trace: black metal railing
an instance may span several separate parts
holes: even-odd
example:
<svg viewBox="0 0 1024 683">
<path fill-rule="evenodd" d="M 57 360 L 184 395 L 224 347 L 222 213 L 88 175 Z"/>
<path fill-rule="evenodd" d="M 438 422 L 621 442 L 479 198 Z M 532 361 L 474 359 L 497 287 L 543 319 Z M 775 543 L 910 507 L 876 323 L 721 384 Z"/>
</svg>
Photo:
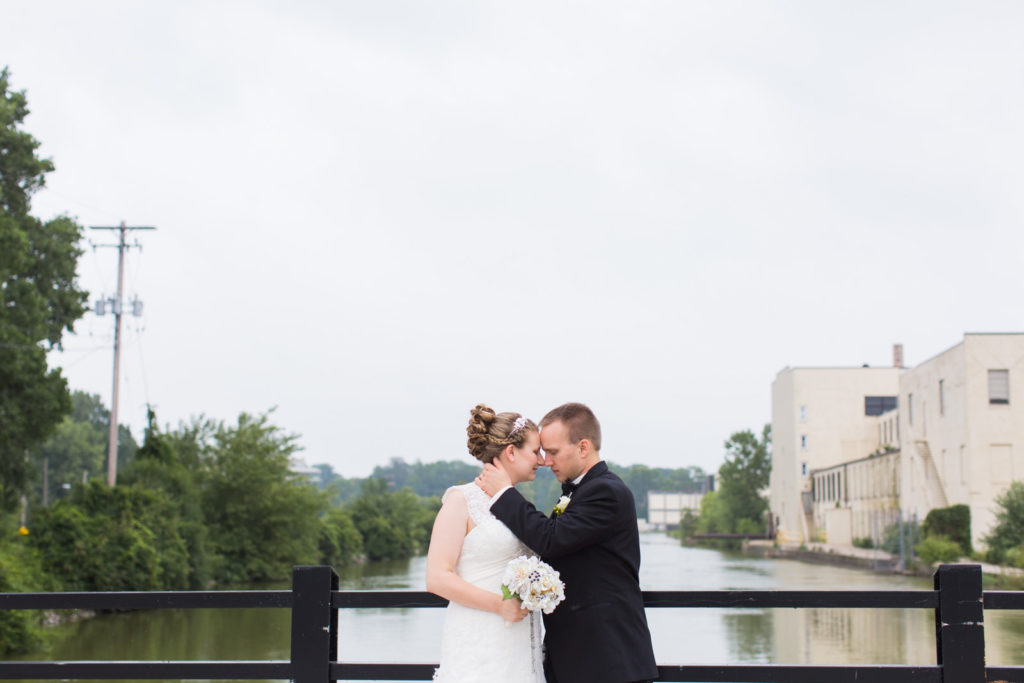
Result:
<svg viewBox="0 0 1024 683">
<path fill-rule="evenodd" d="M 429 593 L 413 591 L 339 591 L 337 573 L 325 566 L 295 566 L 292 591 L 107 592 L 103 593 L 0 593 L 0 609 L 62 610 L 67 609 L 127 610 L 173 608 L 286 608 L 291 610 L 291 660 L 223 661 L 138 661 L 0 662 L 0 679 L 290 679 L 300 683 L 324 683 L 335 680 L 430 680 L 437 664 L 354 663 L 337 661 L 338 610 L 357 608 L 433 608 L 446 606 L 446 601 Z M 906 665 L 727 665 L 659 664 L 660 681 L 809 683 L 815 681 L 871 683 L 981 683 L 985 681 L 1024 682 L 1024 666 L 985 667 L 983 610 L 1024 610 L 1024 592 L 983 591 L 981 570 L 979 565 L 941 565 L 934 575 L 934 590 L 851 591 L 646 591 L 643 597 L 647 608 L 879 608 L 935 610 L 937 664 L 928 666 Z"/>
</svg>

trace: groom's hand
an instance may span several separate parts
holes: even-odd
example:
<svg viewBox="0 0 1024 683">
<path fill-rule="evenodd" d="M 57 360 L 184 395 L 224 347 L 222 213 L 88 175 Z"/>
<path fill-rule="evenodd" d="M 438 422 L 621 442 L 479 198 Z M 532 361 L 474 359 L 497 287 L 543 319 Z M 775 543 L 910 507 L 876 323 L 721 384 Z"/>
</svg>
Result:
<svg viewBox="0 0 1024 683">
<path fill-rule="evenodd" d="M 475 482 L 489 497 L 493 497 L 497 493 L 503 489 L 512 485 L 510 478 L 505 472 L 492 464 L 484 464 L 484 468 L 480 475 L 476 478 Z"/>
</svg>

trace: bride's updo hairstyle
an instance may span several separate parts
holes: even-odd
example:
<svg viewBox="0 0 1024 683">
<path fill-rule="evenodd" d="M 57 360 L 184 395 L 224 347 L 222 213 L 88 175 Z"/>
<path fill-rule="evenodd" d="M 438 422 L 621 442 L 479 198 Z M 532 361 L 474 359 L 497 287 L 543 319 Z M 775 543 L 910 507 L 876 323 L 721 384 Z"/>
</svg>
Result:
<svg viewBox="0 0 1024 683">
<path fill-rule="evenodd" d="M 478 404 L 471 412 L 471 417 L 467 428 L 469 452 L 476 458 L 485 463 L 491 463 L 509 444 L 520 448 L 530 433 L 540 431 L 535 423 L 516 412 L 496 413 L 493 409 L 483 404 Z"/>
</svg>

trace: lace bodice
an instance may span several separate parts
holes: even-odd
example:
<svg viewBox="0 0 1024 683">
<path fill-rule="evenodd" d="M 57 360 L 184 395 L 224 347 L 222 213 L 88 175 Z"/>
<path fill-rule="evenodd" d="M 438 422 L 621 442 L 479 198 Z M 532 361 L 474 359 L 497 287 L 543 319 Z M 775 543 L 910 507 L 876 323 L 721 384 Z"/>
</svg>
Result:
<svg viewBox="0 0 1024 683">
<path fill-rule="evenodd" d="M 451 602 L 447 610 L 442 638 L 441 665 L 435 675 L 435 681 L 447 683 L 543 683 L 541 646 L 542 628 L 539 613 L 533 613 L 521 622 L 509 625 L 497 614 L 470 608 Z M 457 492 L 465 498 L 470 519 L 473 525 L 465 537 L 455 573 L 468 582 L 487 591 L 500 594 L 502 577 L 509 561 L 519 556 L 533 554 L 489 510 L 490 498 L 473 483 L 449 488 L 444 495 L 443 500 Z"/>
<path fill-rule="evenodd" d="M 501 579 L 508 562 L 518 556 L 531 553 L 489 510 L 490 498 L 474 483 L 464 485 L 450 488 L 446 493 L 446 497 L 456 490 L 464 496 L 473 526 L 464 539 L 461 554 L 455 569 L 456 574 L 473 584 L 490 591 L 500 592 Z"/>
<path fill-rule="evenodd" d="M 473 483 L 469 483 L 458 486 L 453 486 L 446 490 L 442 498 L 443 503 L 452 492 L 457 491 L 465 498 L 470 518 L 476 526 L 488 520 L 496 519 L 489 511 L 491 499 L 485 492 Z"/>
</svg>

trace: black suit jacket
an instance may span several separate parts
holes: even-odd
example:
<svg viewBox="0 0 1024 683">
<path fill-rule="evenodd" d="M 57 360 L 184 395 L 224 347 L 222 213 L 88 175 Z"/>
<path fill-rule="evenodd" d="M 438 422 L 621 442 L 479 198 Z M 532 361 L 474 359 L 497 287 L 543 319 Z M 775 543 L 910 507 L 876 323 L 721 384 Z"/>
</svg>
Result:
<svg viewBox="0 0 1024 683">
<path fill-rule="evenodd" d="M 639 585 L 640 554 L 637 521 L 632 493 L 621 479 L 609 471 L 605 462 L 599 462 L 585 474 L 563 515 L 549 517 L 539 511 L 514 489 L 507 490 L 491 505 L 491 512 L 522 541 L 559 572 L 565 587 L 565 599 L 552 614 L 544 616 L 547 665 L 558 683 L 619 683 L 654 679 L 658 675 Z"/>
</svg>

